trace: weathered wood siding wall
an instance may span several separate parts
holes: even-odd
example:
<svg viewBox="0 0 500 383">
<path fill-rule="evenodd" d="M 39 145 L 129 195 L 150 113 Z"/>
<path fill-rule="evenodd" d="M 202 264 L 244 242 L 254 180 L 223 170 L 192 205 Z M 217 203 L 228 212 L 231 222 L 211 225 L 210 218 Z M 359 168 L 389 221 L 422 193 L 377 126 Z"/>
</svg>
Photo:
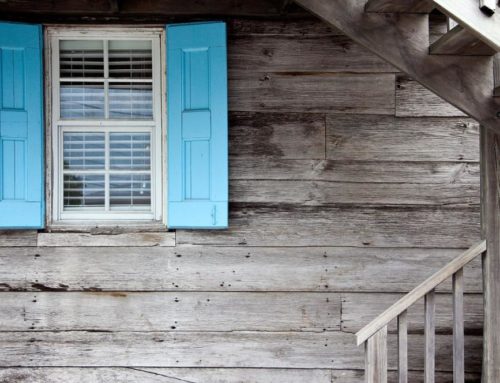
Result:
<svg viewBox="0 0 500 383">
<path fill-rule="evenodd" d="M 313 20 L 297 21 L 230 20 L 229 24 L 231 228 L 227 231 L 178 231 L 174 233 L 103 234 L 47 233 L 2 233 L 0 239 L 0 382 L 75 382 L 315 383 L 362 382 L 363 350 L 355 346 L 354 333 L 403 294 L 479 238 L 478 125 L 344 36 Z M 466 269 L 466 367 L 470 380 L 477 380 L 481 357 L 481 279 L 478 261 Z M 450 285 L 444 285 L 438 296 L 437 370 L 439 382 L 452 381 Z M 421 381 L 423 361 L 423 308 L 410 313 L 410 364 L 412 381 Z M 391 327 L 389 367 L 395 368 L 395 327 Z"/>
</svg>

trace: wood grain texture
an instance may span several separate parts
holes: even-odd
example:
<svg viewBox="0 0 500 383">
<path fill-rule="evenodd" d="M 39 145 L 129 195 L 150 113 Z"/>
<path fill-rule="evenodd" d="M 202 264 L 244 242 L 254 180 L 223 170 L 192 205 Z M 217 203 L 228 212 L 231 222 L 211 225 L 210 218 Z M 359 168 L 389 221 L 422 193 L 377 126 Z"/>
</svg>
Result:
<svg viewBox="0 0 500 383">
<path fill-rule="evenodd" d="M 428 16 L 422 15 L 399 14 L 395 15 L 370 13 L 364 12 L 365 0 L 356 0 L 346 3 L 341 0 L 296 0 L 299 4 L 332 25 L 341 30 L 355 41 L 378 54 L 403 72 L 416 79 L 425 86 L 444 98 L 453 105 L 479 121 L 485 126 L 500 132 L 500 121 L 495 117 L 500 105 L 500 101 L 492 98 L 493 80 L 491 75 L 492 65 L 491 59 L 486 58 L 454 56 L 434 56 L 428 54 L 429 35 Z"/>
<path fill-rule="evenodd" d="M 465 312 L 463 289 L 463 269 L 455 273 L 452 280 L 453 292 L 453 364 L 454 382 L 464 382 L 464 318 Z"/>
<path fill-rule="evenodd" d="M 397 320 L 398 342 L 398 383 L 408 383 L 408 330 L 407 311 L 403 311 L 398 317 Z M 387 332 L 387 325 L 386 330 Z"/>
<path fill-rule="evenodd" d="M 318 113 L 329 112 L 351 114 L 371 114 L 394 115 L 394 94 L 395 74 L 389 74 L 309 73 L 296 72 L 284 73 L 265 73 L 245 70 L 245 71 L 229 72 L 229 111 L 238 111 L 310 112 Z M 370 97 L 365 96 L 370 93 Z"/>
<path fill-rule="evenodd" d="M 384 327 L 371 337 L 367 341 L 365 345 L 365 377 L 367 383 L 387 383 L 387 327 Z"/>
<path fill-rule="evenodd" d="M 359 370 L 298 369 L 214 368 L 137 368 L 133 367 L 93 368 L 83 368 L 69 367 L 65 368 L 51 367 L 21 368 L 0 368 L 0 379 L 6 382 L 14 381 L 18 383 L 48 382 L 57 383 L 107 383 L 111 382 L 122 383 L 227 383 L 274 383 L 278 382 L 297 383 L 309 382 L 320 383 L 364 383 L 364 373 Z M 448 372 L 436 372 L 436 383 L 452 383 L 452 375 Z M 423 383 L 421 371 L 409 371 L 409 382 Z M 467 382 L 477 382 L 480 378 L 480 374 L 466 373 Z M 388 371 L 388 382 L 397 383 L 397 376 L 395 371 Z"/>
<path fill-rule="evenodd" d="M 150 247 L 154 246 L 169 247 L 175 246 L 175 232 L 164 232 L 158 233 L 147 232 L 118 234 L 100 234 L 78 233 L 38 233 L 37 240 L 38 247 L 55 247 L 59 246 L 86 247 L 106 247 L 127 246 Z"/>
<path fill-rule="evenodd" d="M 430 46 L 430 53 L 437 55 L 454 55 L 477 56 L 491 56 L 495 55 L 496 51 L 488 45 L 467 30 L 458 25 L 457 25 Z"/>
<path fill-rule="evenodd" d="M 400 206 L 411 205 L 431 205 L 435 206 L 466 205 L 479 205 L 479 189 L 477 185 L 456 183 L 448 184 L 404 184 L 349 182 L 345 183 L 326 181 L 301 181 L 285 180 L 281 181 L 255 180 L 239 180 L 230 182 L 230 201 L 238 203 L 278 203 L 300 204 L 312 206 L 318 206 L 342 204 L 348 204 L 361 206 L 394 205 Z"/>
<path fill-rule="evenodd" d="M 472 207 L 464 208 L 418 207 L 414 208 L 402 207 L 360 207 L 328 206 L 317 207 L 311 206 L 281 205 L 280 206 L 231 204 L 230 219 L 232 223 L 227 231 L 210 231 L 178 230 L 176 234 L 177 244 L 215 245 L 281 246 L 285 243 L 289 246 L 340 246 L 381 247 L 413 247 L 464 248 L 479 239 L 479 209 Z"/>
<path fill-rule="evenodd" d="M 397 76 L 396 95 L 396 116 L 401 117 L 455 117 L 466 116 L 463 112 L 446 102 L 440 97 L 409 77 L 404 75 Z"/>
<path fill-rule="evenodd" d="M 231 158 L 230 163 L 230 181 L 240 180 L 251 181 L 272 180 L 313 181 L 364 183 L 399 184 L 421 184 L 441 186 L 456 183 L 467 187 L 471 185 L 479 186 L 479 164 L 475 162 L 419 161 L 362 161 L 350 160 L 344 161 L 340 160 L 292 160 L 276 158 L 249 158 Z"/>
<path fill-rule="evenodd" d="M 25 231 L 13 230 L 2 230 L 0 233 L 0 247 L 13 247 L 24 246 L 22 247 L 31 246 L 37 246 L 37 232 L 30 230 Z"/>
<path fill-rule="evenodd" d="M 495 83 L 494 96 L 496 97 L 500 97 L 500 54 L 497 54 L 494 58 L 494 85 Z"/>
<path fill-rule="evenodd" d="M 425 343 L 424 360 L 424 383 L 435 383 L 436 346 L 435 323 L 435 294 L 434 290 L 425 295 L 424 300 L 424 313 L 425 317 L 424 324 Z"/>
<path fill-rule="evenodd" d="M 481 158 L 481 198 L 482 212 L 481 217 L 482 237 L 486 239 L 487 245 L 487 251 L 483 258 L 484 308 L 484 338 L 485 336 L 482 382 L 491 383 L 499 381 L 500 377 L 500 298 L 499 290 L 500 272 L 500 202 L 499 198 L 500 192 L 500 136 L 481 127 L 481 142 L 480 146 Z"/>
<path fill-rule="evenodd" d="M 254 68 L 261 72 L 301 72 L 313 74 L 319 72 L 325 73 L 330 72 L 340 73 L 344 72 L 355 73 L 393 73 L 397 71 L 394 67 L 350 39 L 344 35 L 312 36 L 303 33 L 291 36 L 281 35 L 267 36 L 263 38 L 259 35 L 236 36 L 228 41 L 228 67 L 233 71 L 246 71 L 250 68 Z"/>
<path fill-rule="evenodd" d="M 0 358 L 2 367 L 57 366 L 103 367 L 112 365 L 142 367 L 219 367 L 236 368 L 246 367 L 255 368 L 306 368 L 361 369 L 364 365 L 363 350 L 355 346 L 353 335 L 340 332 L 310 333 L 288 332 L 232 332 L 228 333 L 214 332 L 122 332 L 109 333 L 102 332 L 69 331 L 71 332 L 0 332 Z M 436 339 L 436 369 L 445 372 L 452 370 L 452 342 L 450 336 L 437 334 Z M 471 372 L 479 372 L 481 361 L 481 337 L 469 336 L 466 340 L 466 371 Z M 423 370 L 424 342 L 423 336 L 409 334 L 409 343 L 413 345 L 409 350 L 409 369 Z M 389 358 L 388 367 L 393 370 L 397 364 L 397 336 L 390 335 L 388 341 Z M 196 352 L 193 352 L 193 344 L 196 344 Z"/>
<path fill-rule="evenodd" d="M 335 160 L 399 161 L 478 161 L 479 127 L 476 123 L 466 119 L 414 118 L 405 118 L 365 116 L 327 116 L 327 158 Z"/>
<path fill-rule="evenodd" d="M 434 6 L 431 0 L 427 0 L 384 0 L 369 0 L 366 5 L 365 10 L 368 12 L 403 13 L 429 13 L 433 10 Z"/>
<path fill-rule="evenodd" d="M 313 114 L 279 113 L 260 113 L 232 112 L 229 119 L 229 154 L 231 158 L 250 158 L 254 159 L 264 157 L 291 159 L 325 159 L 325 116 Z M 230 166 L 234 165 L 230 160 Z M 265 170 L 267 166 L 260 169 Z"/>
<path fill-rule="evenodd" d="M 120 292 L 47 292 L 21 293 L 3 293 L 0 303 L 0 326 L 3 331 L 64 331 L 77 330 L 100 331 L 222 331 L 331 331 L 340 329 L 340 295 L 331 293 L 251 293 L 221 292 L 217 293 L 203 292 L 160 292 L 142 293 Z"/>
<path fill-rule="evenodd" d="M 429 275 L 446 264 L 461 253 L 461 249 L 431 249 L 324 247 L 275 247 L 267 248 L 179 246 L 175 248 L 109 248 L 0 248 L 0 290 L 7 291 L 227 291 L 297 291 L 318 292 L 347 291 L 407 292 Z M 476 260 L 471 263 L 465 276 L 465 292 L 479 292 L 482 287 L 480 261 Z M 451 291 L 451 283 L 444 283 L 441 290 Z M 363 325 L 380 312 L 383 307 L 376 306 L 374 314 Z M 388 306 L 395 301 L 391 296 Z"/>
<path fill-rule="evenodd" d="M 376 292 L 372 293 L 342 293 L 342 331 L 349 332 L 357 332 L 382 312 L 393 304 L 404 295 L 400 294 L 387 294 Z M 464 323 L 467 334 L 480 334 L 483 328 L 483 320 L 482 295 L 477 293 L 465 295 L 464 310 L 465 319 Z M 453 329 L 453 303 L 452 295 L 448 293 L 437 293 L 436 298 L 436 332 L 443 334 L 451 334 Z M 424 309 L 423 300 L 421 300 L 407 310 L 407 315 L 408 329 L 410 333 L 423 333 L 424 327 Z M 397 321 L 391 321 L 388 328 L 390 333 L 396 333 L 397 329 Z"/>
</svg>

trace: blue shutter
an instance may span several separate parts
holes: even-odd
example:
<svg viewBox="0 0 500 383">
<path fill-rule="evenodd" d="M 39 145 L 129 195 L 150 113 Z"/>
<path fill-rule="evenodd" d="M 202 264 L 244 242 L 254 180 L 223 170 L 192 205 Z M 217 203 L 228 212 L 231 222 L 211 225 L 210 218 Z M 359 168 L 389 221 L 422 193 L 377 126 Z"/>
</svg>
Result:
<svg viewBox="0 0 500 383">
<path fill-rule="evenodd" d="M 0 228 L 8 229 L 21 228 L 42 228 L 44 224 L 43 149 L 42 71 L 42 54 L 41 50 L 42 40 L 41 26 L 0 22 Z"/>
<path fill-rule="evenodd" d="M 168 228 L 228 228 L 228 139 L 227 116 L 227 65 L 225 24 L 221 22 L 188 24 L 167 25 L 167 44 L 168 154 Z"/>
</svg>

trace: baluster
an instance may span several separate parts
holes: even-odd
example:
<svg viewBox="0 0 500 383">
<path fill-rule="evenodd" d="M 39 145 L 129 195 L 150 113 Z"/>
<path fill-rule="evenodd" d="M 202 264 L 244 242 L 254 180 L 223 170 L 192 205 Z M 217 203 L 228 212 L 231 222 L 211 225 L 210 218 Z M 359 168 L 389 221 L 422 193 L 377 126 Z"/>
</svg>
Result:
<svg viewBox="0 0 500 383">
<path fill-rule="evenodd" d="M 433 290 L 425 295 L 425 348 L 424 371 L 425 383 L 435 383 L 435 291 Z"/>
<path fill-rule="evenodd" d="M 453 383 L 464 383 L 464 306 L 463 293 L 464 289 L 463 282 L 463 268 L 454 274 L 452 278 L 453 282 Z"/>
<path fill-rule="evenodd" d="M 398 317 L 398 363 L 399 379 L 399 383 L 408 383 L 408 349 L 407 345 L 408 335 L 407 311 L 403 311 Z"/>
<path fill-rule="evenodd" d="M 366 341 L 365 346 L 365 379 L 366 383 L 387 383 L 387 326 L 386 325 Z"/>
</svg>

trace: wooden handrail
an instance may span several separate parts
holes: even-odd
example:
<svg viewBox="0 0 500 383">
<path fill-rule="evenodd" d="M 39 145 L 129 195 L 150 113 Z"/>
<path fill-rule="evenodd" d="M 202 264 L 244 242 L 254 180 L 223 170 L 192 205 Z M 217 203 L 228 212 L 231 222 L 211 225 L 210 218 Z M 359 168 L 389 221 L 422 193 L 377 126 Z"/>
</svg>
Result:
<svg viewBox="0 0 500 383">
<path fill-rule="evenodd" d="M 381 314 L 366 326 L 356 333 L 357 345 L 359 346 L 403 312 L 407 310 L 410 306 L 433 290 L 441 283 L 450 277 L 479 255 L 486 251 L 486 241 L 483 240 L 470 248 L 445 266 L 440 270 L 427 279 Z"/>
</svg>

